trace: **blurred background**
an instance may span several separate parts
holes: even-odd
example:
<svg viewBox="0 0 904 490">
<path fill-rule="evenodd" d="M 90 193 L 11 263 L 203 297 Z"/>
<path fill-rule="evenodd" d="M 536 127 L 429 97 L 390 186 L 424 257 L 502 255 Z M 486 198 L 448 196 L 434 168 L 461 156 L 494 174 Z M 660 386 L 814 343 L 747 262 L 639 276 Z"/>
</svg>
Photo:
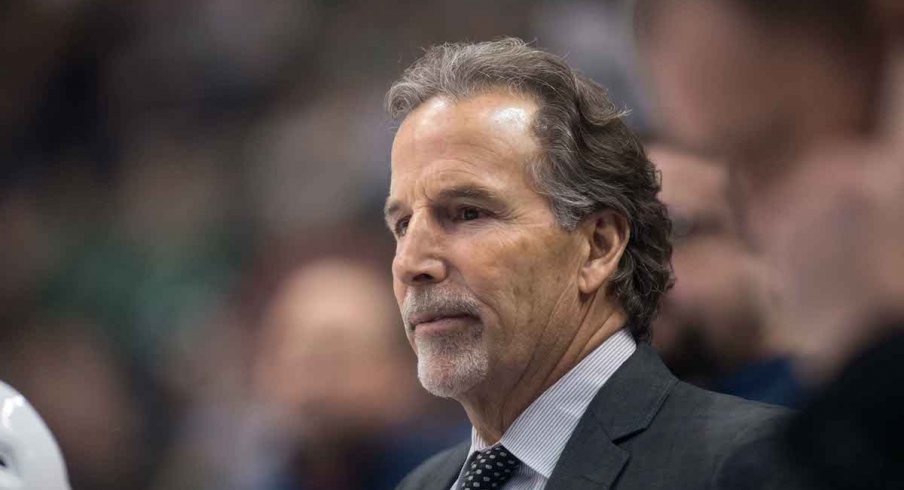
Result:
<svg viewBox="0 0 904 490">
<path fill-rule="evenodd" d="M 675 221 L 677 287 L 668 297 L 655 332 L 656 344 L 676 374 L 699 385 L 755 399 L 797 406 L 803 390 L 790 366 L 789 344 L 771 307 L 775 293 L 770 274 L 745 239 L 743 219 L 732 209 L 736 183 L 719 157 L 703 157 L 660 135 L 638 73 L 631 17 L 625 2 L 578 0 L 424 1 L 218 0 L 6 0 L 0 10 L 0 378 L 24 393 L 47 421 L 63 448 L 74 489 L 390 489 L 424 457 L 468 436 L 470 427 L 458 404 L 429 397 L 417 384 L 413 356 L 405 340 L 389 285 L 393 242 L 381 223 L 394 127 L 383 111 L 383 95 L 395 78 L 430 44 L 518 36 L 558 54 L 608 88 L 616 103 L 632 110 L 627 122 L 647 138 L 652 159 L 662 169 L 663 197 Z"/>
<path fill-rule="evenodd" d="M 394 245 L 382 222 L 394 125 L 383 112 L 383 95 L 396 76 L 428 46 L 437 42 L 493 39 L 507 34 L 539 41 L 608 85 L 622 105 L 634 108 L 632 122 L 643 126 L 641 104 L 630 80 L 630 36 L 622 7 L 605 2 L 473 1 L 382 2 L 299 0 L 10 0 L 0 8 L 0 377 L 28 396 L 60 440 L 74 489 L 389 489 L 426 456 L 469 436 L 470 426 L 458 404 L 432 398 L 417 386 L 414 358 L 403 335 L 391 288 L 390 264 Z"/>
</svg>

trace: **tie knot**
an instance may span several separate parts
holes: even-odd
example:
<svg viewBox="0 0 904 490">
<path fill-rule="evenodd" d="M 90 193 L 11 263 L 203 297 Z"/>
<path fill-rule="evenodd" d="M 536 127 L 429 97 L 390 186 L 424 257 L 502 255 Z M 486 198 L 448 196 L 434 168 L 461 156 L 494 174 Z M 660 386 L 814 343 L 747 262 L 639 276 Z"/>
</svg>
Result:
<svg viewBox="0 0 904 490">
<path fill-rule="evenodd" d="M 461 490 L 480 489 L 500 489 L 504 483 L 508 481 L 519 466 L 521 462 L 504 447 L 500 445 L 485 451 L 476 451 L 470 456 L 465 468 L 460 487 Z"/>
</svg>

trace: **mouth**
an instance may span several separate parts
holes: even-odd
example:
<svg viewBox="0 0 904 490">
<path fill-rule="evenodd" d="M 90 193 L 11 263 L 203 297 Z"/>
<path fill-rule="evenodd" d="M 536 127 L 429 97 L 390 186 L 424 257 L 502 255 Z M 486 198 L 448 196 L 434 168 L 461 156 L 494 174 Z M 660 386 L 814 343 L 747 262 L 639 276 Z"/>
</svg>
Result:
<svg viewBox="0 0 904 490">
<path fill-rule="evenodd" d="M 427 314 L 417 315 L 412 318 L 410 322 L 412 331 L 432 331 L 452 329 L 463 326 L 476 320 L 476 317 L 470 314 L 463 313 L 459 314 Z"/>
</svg>

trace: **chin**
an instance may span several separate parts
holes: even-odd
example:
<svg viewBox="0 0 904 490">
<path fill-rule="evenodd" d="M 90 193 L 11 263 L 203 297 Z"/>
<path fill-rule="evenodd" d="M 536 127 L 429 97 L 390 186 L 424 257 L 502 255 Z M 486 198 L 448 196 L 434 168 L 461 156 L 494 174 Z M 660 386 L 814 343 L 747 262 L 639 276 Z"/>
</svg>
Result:
<svg viewBox="0 0 904 490">
<path fill-rule="evenodd" d="M 418 378 L 423 387 L 433 395 L 444 398 L 456 398 L 474 388 L 486 378 L 489 368 L 489 357 L 486 350 L 480 341 L 480 337 L 454 335 L 446 336 L 415 336 L 418 359 Z"/>
<path fill-rule="evenodd" d="M 486 369 L 481 370 L 437 369 L 432 366 L 425 366 L 419 362 L 418 373 L 418 377 L 421 384 L 427 391 L 437 397 L 457 399 L 462 395 L 470 390 L 486 378 Z"/>
</svg>

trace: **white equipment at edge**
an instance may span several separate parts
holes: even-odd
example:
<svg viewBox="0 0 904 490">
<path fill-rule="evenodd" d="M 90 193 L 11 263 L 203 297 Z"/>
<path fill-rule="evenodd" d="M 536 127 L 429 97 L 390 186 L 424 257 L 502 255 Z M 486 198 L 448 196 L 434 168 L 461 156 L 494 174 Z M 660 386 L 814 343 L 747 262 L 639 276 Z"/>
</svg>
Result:
<svg viewBox="0 0 904 490">
<path fill-rule="evenodd" d="M 22 395 L 10 386 L 0 381 L 0 490 L 70 490 L 65 464 L 60 450 L 52 434 L 40 416 Z"/>
</svg>

